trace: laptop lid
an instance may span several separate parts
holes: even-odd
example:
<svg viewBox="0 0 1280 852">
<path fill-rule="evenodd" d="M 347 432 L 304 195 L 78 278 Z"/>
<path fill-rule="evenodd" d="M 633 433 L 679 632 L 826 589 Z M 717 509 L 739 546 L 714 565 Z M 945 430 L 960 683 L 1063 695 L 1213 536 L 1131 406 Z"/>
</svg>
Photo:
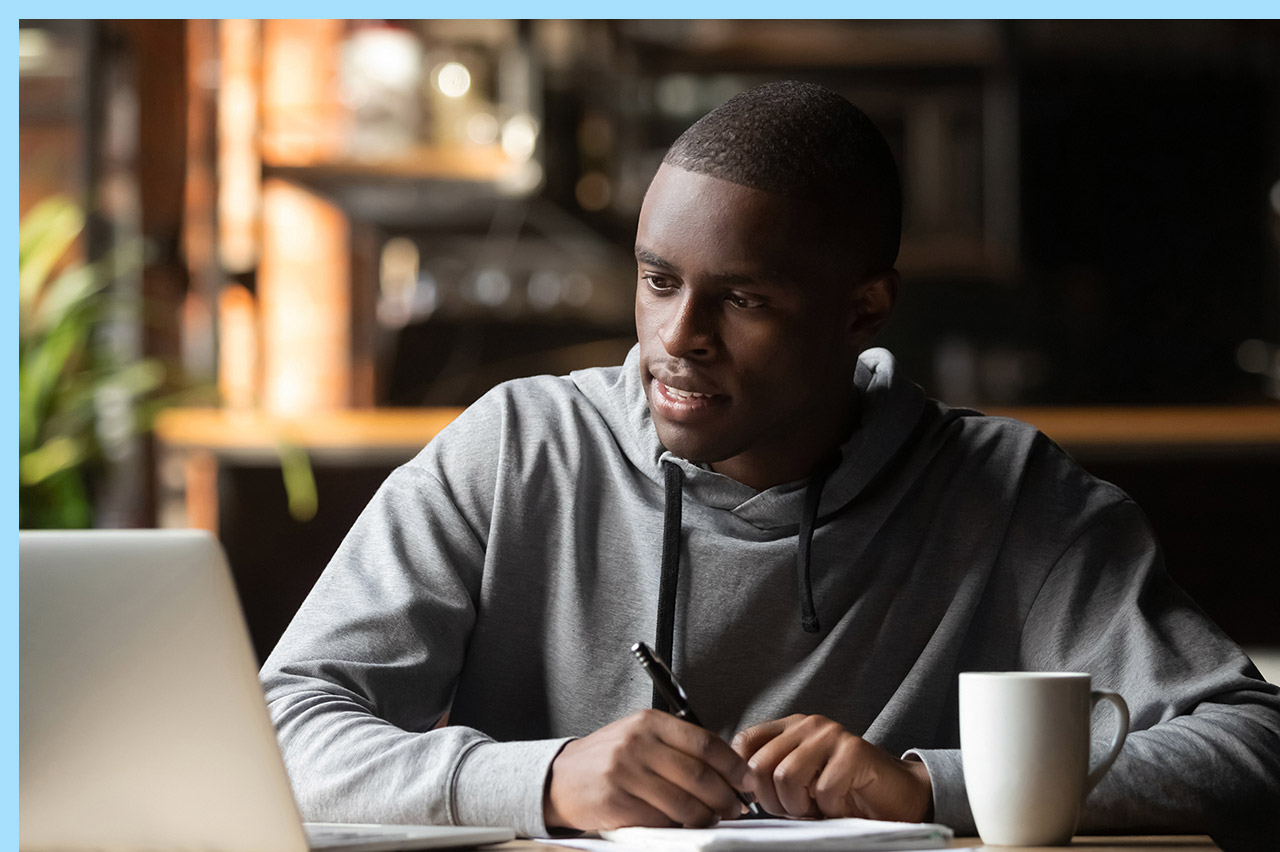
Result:
<svg viewBox="0 0 1280 852">
<path fill-rule="evenodd" d="M 20 766 L 19 841 L 21 850 L 201 850 L 302 852 L 308 847 L 258 681 L 256 662 L 221 548 L 212 537 L 199 531 L 130 531 L 20 532 Z"/>
</svg>

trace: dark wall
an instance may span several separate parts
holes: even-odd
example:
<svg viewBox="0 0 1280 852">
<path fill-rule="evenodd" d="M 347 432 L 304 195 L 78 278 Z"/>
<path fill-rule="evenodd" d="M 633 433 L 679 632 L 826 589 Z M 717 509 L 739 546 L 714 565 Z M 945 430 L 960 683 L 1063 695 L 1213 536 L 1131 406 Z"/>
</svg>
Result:
<svg viewBox="0 0 1280 852">
<path fill-rule="evenodd" d="M 219 537 L 226 551 L 259 661 L 269 654 L 317 578 L 377 488 L 393 469 L 391 465 L 328 466 L 316 463 L 313 468 L 319 499 L 316 517 L 301 523 L 290 516 L 280 470 L 272 467 L 224 465 L 219 472 Z"/>
<path fill-rule="evenodd" d="M 1007 32 L 1017 92 L 1020 256 L 1017 269 L 1002 278 L 905 279 L 899 309 L 883 339 L 913 376 L 941 396 L 948 390 L 938 370 L 938 343 L 961 338 L 977 350 L 1010 349 L 1021 359 L 1028 374 L 1016 397 L 956 400 L 967 403 L 1115 404 L 1265 402 L 1262 380 L 1236 366 L 1236 347 L 1249 338 L 1280 344 L 1280 217 L 1269 197 L 1280 178 L 1280 29 L 1273 22 L 1017 22 Z"/>
<path fill-rule="evenodd" d="M 1223 402 L 1256 394 L 1258 383 L 1235 366 L 1235 348 L 1245 338 L 1277 338 L 1277 284 L 1267 191 L 1275 180 L 1273 138 L 1267 131 L 1278 90 L 1250 68 L 1146 68 L 1033 65 L 1022 76 L 1024 257 L 1050 369 L 1046 382 L 1060 402 Z"/>
<path fill-rule="evenodd" d="M 1280 523 L 1280 458 L 1220 459 L 1167 458 L 1118 460 L 1092 460 L 1086 457 L 1081 461 L 1090 472 L 1123 488 L 1144 510 L 1161 545 L 1169 575 L 1236 641 L 1243 645 L 1280 645 Z"/>
</svg>

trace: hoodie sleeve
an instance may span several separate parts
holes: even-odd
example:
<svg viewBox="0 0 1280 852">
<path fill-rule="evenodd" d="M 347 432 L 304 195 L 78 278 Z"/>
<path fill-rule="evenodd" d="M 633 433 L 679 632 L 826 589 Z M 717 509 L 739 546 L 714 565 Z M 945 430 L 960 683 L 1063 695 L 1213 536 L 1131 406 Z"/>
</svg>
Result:
<svg viewBox="0 0 1280 852">
<path fill-rule="evenodd" d="M 1087 799 L 1079 823 L 1080 833 L 1112 833 L 1140 831 L 1209 833 L 1226 848 L 1260 848 L 1280 835 L 1275 798 L 1280 786 L 1280 689 L 1264 681 L 1249 659 L 1167 576 L 1160 551 L 1138 506 L 1126 499 L 1103 508 L 1061 556 L 1036 596 L 1023 627 L 1019 659 L 1021 669 L 1090 672 L 1095 687 L 1119 692 L 1131 709 L 1131 730 L 1119 758 Z M 974 829 L 965 791 L 959 751 L 918 752 L 934 776 L 936 818 L 962 831 Z M 1107 742 L 1111 716 L 1100 711 L 1094 718 L 1095 761 Z"/>
<path fill-rule="evenodd" d="M 467 437 L 452 444 L 449 466 L 473 469 L 456 490 L 447 485 L 440 441 L 389 477 L 351 530 L 264 665 L 260 677 L 303 819 L 319 821 L 505 825 L 529 835 L 543 835 L 543 792 L 550 764 L 567 740 L 496 742 L 478 730 L 458 726 L 435 728 L 450 704 L 477 612 L 488 530 L 484 514 L 487 464 L 468 465 L 458 455 L 484 451 L 483 416 L 452 424 Z"/>
</svg>

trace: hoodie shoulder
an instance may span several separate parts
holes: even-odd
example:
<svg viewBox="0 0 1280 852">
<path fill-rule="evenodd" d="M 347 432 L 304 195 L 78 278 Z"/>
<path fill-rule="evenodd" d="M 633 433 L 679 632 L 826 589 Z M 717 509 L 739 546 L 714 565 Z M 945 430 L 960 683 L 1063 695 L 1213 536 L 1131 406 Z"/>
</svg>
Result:
<svg viewBox="0 0 1280 852">
<path fill-rule="evenodd" d="M 452 421 L 405 467 L 419 475 L 429 474 L 457 498 L 479 505 L 488 504 L 502 487 L 527 487 L 527 482 L 551 469 L 571 473 L 581 469 L 586 458 L 601 458 L 617 453 L 616 442 L 596 406 L 569 376 L 544 375 L 507 381 L 493 387 Z"/>
<path fill-rule="evenodd" d="M 1003 479 L 1017 477 L 1021 491 L 1040 495 L 1050 503 L 1064 503 L 1075 515 L 1130 500 L 1122 489 L 1089 473 L 1065 450 L 1034 425 L 1008 417 L 985 414 L 972 409 L 956 408 L 933 402 L 941 422 L 949 424 L 943 429 L 954 430 L 958 449 L 980 459 L 987 474 Z"/>
<path fill-rule="evenodd" d="M 993 442 L 1028 448 L 1037 441 L 1049 441 L 1035 426 L 1012 418 L 985 414 L 978 410 L 962 407 L 955 407 L 930 399 L 931 406 L 937 410 L 936 416 L 940 422 L 960 431 L 971 441 L 982 444 Z"/>
<path fill-rule="evenodd" d="M 509 440 L 517 439 L 523 442 L 543 443 L 561 438 L 570 438 L 599 419 L 598 406 L 580 387 L 574 376 L 539 375 L 507 381 L 493 387 L 471 406 L 458 419 L 466 428 Z M 609 368 L 595 368 L 579 372 L 596 375 L 598 380 L 607 384 L 609 375 L 620 368 Z"/>
</svg>

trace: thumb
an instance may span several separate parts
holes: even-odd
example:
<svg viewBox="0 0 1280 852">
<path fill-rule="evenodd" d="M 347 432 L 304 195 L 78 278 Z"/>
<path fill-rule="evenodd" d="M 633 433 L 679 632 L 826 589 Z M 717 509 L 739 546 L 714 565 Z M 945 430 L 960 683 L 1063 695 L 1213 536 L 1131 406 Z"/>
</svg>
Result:
<svg viewBox="0 0 1280 852">
<path fill-rule="evenodd" d="M 732 740 L 731 746 L 744 760 L 749 758 L 763 746 L 781 733 L 787 726 L 786 720 L 772 720 L 749 727 L 737 733 Z"/>
</svg>

